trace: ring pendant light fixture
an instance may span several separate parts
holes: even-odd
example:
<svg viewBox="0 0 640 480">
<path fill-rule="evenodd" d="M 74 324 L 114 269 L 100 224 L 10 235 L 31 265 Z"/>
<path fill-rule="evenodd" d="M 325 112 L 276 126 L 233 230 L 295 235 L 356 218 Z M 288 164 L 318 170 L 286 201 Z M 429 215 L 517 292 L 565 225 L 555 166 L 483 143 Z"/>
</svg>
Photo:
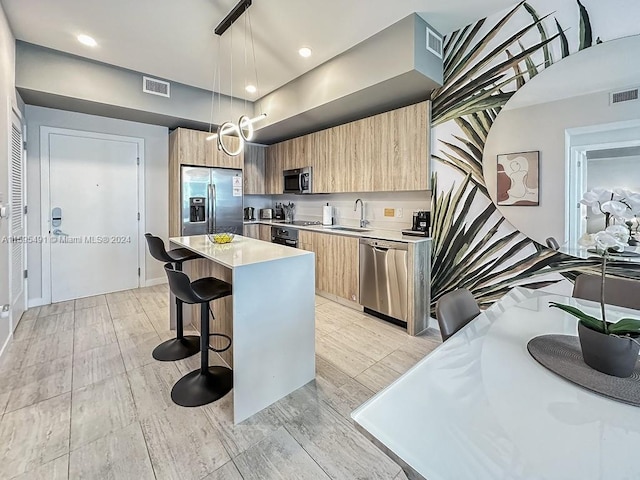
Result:
<svg viewBox="0 0 640 480">
<path fill-rule="evenodd" d="M 214 101 L 217 81 L 219 110 L 221 111 L 221 100 L 220 49 L 220 38 L 225 31 L 231 27 L 233 23 L 245 13 L 244 45 L 245 63 L 245 84 L 246 86 L 247 54 L 247 22 L 249 30 L 255 78 L 255 90 L 259 98 L 259 87 L 256 62 L 255 61 L 255 49 L 250 14 L 247 10 L 252 5 L 252 0 L 241 0 L 228 14 L 215 29 L 214 33 L 218 36 L 218 51 L 216 68 L 214 72 L 214 80 L 212 90 L 212 97 L 210 131 L 211 135 L 205 139 L 209 141 L 216 140 L 218 149 L 230 156 L 237 156 L 243 151 L 245 142 L 252 140 L 254 133 L 254 124 L 267 117 L 266 112 L 252 118 L 246 115 L 241 116 L 236 124 L 229 121 L 224 122 L 218 126 L 216 133 L 212 133 Z M 231 35 L 231 66 L 230 70 L 231 82 L 230 103 L 233 111 L 233 29 Z M 235 150 L 228 148 L 224 141 L 224 136 L 235 135 L 238 139 L 238 145 Z M 247 103 L 245 98 L 245 109 Z"/>
</svg>

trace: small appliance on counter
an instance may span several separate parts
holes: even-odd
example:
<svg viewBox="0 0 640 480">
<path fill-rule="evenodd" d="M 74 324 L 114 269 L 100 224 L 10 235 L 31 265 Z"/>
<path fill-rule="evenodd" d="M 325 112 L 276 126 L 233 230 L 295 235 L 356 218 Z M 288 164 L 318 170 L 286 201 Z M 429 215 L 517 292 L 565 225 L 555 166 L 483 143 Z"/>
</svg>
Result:
<svg viewBox="0 0 640 480">
<path fill-rule="evenodd" d="M 255 220 L 255 215 L 254 217 L 255 209 L 252 207 L 245 207 L 244 210 L 244 220 L 251 221 Z"/>
<path fill-rule="evenodd" d="M 273 213 L 274 214 L 273 218 L 276 220 L 283 220 L 285 219 L 283 207 L 281 203 L 276 203 L 275 209 Z"/>
<path fill-rule="evenodd" d="M 402 235 L 421 236 L 427 237 L 430 233 L 430 211 L 418 211 L 413 213 L 412 230 L 403 230 Z"/>
<path fill-rule="evenodd" d="M 270 220 L 274 218 L 274 214 L 273 209 L 269 208 L 263 208 L 265 209 L 260 209 L 259 214 L 260 219 L 263 220 Z"/>
</svg>

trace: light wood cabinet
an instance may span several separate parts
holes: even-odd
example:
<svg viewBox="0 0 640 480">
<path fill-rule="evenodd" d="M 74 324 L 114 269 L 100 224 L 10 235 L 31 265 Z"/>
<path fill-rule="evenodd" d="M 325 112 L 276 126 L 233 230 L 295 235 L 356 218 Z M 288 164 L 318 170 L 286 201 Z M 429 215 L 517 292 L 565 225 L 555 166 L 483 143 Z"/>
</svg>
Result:
<svg viewBox="0 0 640 480">
<path fill-rule="evenodd" d="M 355 302 L 359 300 L 358 277 L 359 273 L 358 266 L 359 252 L 358 254 L 359 243 L 357 238 L 340 235 L 336 235 L 303 231 L 299 231 L 299 245 L 302 249 L 314 252 L 316 260 L 316 290 L 334 295 Z"/>
<path fill-rule="evenodd" d="M 259 227 L 259 239 L 267 242 L 271 242 L 271 226 L 269 225 L 264 225 L 260 224 Z"/>
<path fill-rule="evenodd" d="M 283 176 L 282 174 L 283 170 L 284 158 L 282 154 L 284 150 L 281 144 L 276 144 L 267 148 L 265 172 L 266 172 L 265 193 L 268 194 L 282 194 L 284 189 Z"/>
<path fill-rule="evenodd" d="M 181 186 L 180 167 L 186 165 L 242 169 L 244 165 L 244 152 L 237 156 L 233 157 L 227 155 L 217 149 L 215 141 L 206 141 L 207 132 L 178 128 L 171 133 L 169 139 L 169 236 L 180 236 L 181 220 L 180 208 L 181 204 L 180 193 Z M 238 139 L 229 137 L 231 148 L 236 148 Z"/>
<path fill-rule="evenodd" d="M 246 144 L 244 154 L 244 169 L 243 173 L 244 181 L 244 194 L 266 194 L 265 186 L 266 176 L 265 167 L 267 146 L 252 144 Z"/>
<path fill-rule="evenodd" d="M 259 239 L 259 224 L 245 224 L 243 227 L 243 236 L 256 239 Z"/>
<path fill-rule="evenodd" d="M 419 103 L 272 145 L 268 148 L 266 173 L 267 181 L 267 193 L 274 194 L 282 193 L 282 170 L 313 166 L 313 193 L 429 190 L 429 132 L 430 102 Z"/>
</svg>

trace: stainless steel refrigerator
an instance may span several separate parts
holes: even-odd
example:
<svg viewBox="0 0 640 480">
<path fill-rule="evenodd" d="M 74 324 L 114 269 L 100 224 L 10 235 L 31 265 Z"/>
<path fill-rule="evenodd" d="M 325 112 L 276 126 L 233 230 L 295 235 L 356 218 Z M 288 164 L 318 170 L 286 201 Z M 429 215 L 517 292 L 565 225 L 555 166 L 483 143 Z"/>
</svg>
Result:
<svg viewBox="0 0 640 480">
<path fill-rule="evenodd" d="M 242 235 L 243 229 L 243 190 L 242 171 L 233 169 L 201 167 L 181 166 L 182 236 L 198 235 L 207 233 L 230 232 Z"/>
</svg>

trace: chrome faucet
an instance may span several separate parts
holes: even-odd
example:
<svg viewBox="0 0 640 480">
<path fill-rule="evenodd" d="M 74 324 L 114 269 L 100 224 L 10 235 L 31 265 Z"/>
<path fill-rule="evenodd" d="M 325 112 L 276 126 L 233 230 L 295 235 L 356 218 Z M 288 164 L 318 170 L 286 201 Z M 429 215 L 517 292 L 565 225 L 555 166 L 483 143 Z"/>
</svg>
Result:
<svg viewBox="0 0 640 480">
<path fill-rule="evenodd" d="M 364 203 L 359 197 L 355 202 L 354 208 L 354 212 L 357 211 L 358 202 L 359 202 L 361 207 L 360 224 L 360 228 L 364 228 L 370 222 L 365 219 Z"/>
</svg>

